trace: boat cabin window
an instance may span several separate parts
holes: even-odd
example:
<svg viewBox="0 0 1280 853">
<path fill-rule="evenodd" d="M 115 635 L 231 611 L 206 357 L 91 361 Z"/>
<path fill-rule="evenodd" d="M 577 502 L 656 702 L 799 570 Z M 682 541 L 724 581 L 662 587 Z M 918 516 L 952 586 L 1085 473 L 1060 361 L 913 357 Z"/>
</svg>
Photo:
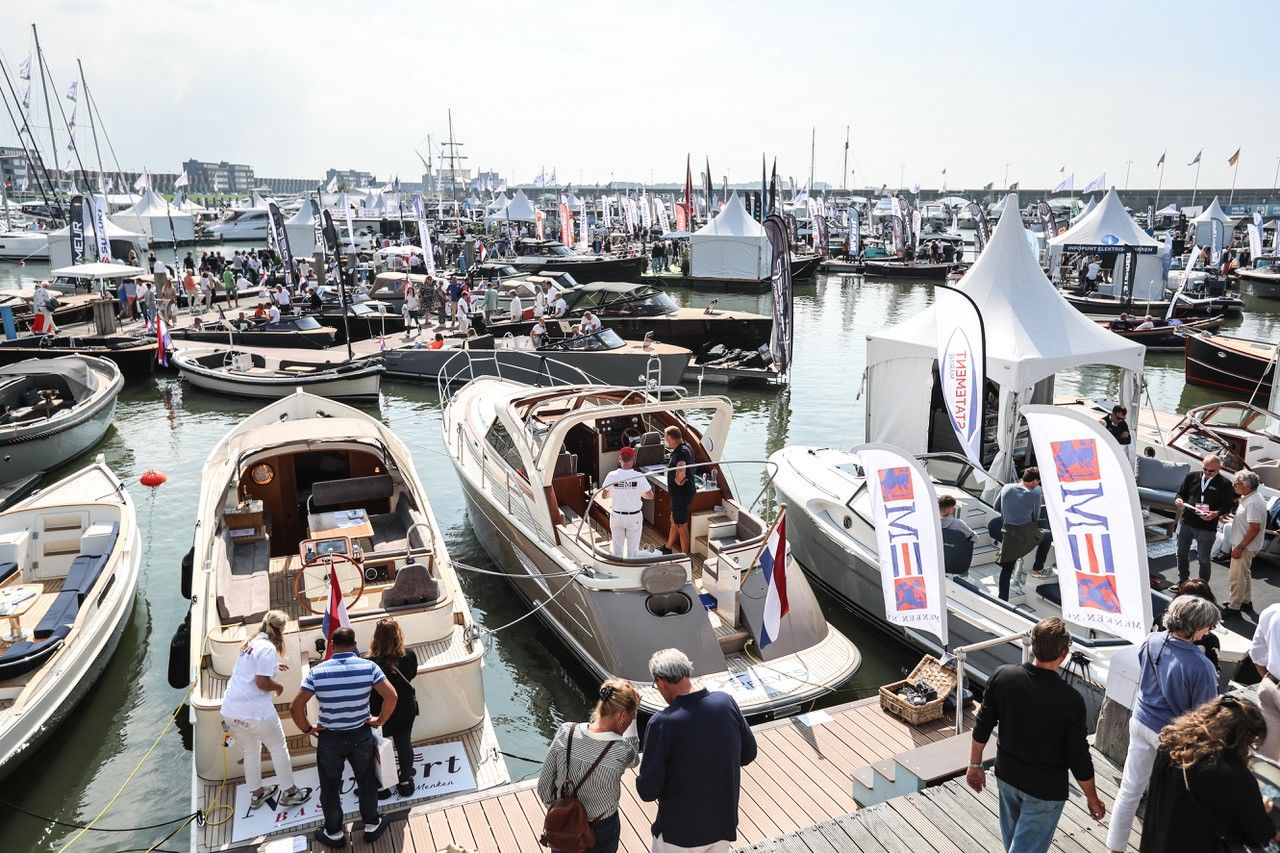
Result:
<svg viewBox="0 0 1280 853">
<path fill-rule="evenodd" d="M 496 419 L 486 435 L 486 441 L 489 446 L 506 464 L 527 481 L 528 477 L 522 460 L 508 431 L 501 421 Z"/>
</svg>

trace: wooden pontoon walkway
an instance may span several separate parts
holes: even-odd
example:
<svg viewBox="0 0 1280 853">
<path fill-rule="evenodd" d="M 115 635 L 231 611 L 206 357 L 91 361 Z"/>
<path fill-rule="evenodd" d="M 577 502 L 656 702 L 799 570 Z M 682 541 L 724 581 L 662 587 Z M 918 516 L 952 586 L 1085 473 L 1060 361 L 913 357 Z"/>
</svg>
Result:
<svg viewBox="0 0 1280 853">
<path fill-rule="evenodd" d="M 851 795 L 851 772 L 910 749 L 943 739 L 953 732 L 954 716 L 915 729 L 883 713 L 875 697 L 824 710 L 831 720 L 809 726 L 794 717 L 754 726 L 760 756 L 742 774 L 738 845 L 747 846 L 843 817 L 858 808 Z M 354 851 L 433 853 L 453 844 L 482 853 L 532 853 L 541 849 L 538 843 L 544 809 L 536 793 L 536 779 L 425 804 L 394 816 L 393 823 L 375 845 L 364 844 L 356 832 Z M 647 853 L 655 805 L 641 802 L 635 794 L 634 772 L 627 773 L 623 781 L 621 853 Z M 323 849 L 306 835 L 310 849 Z"/>
<path fill-rule="evenodd" d="M 999 822 L 999 798 L 993 773 L 988 772 L 986 789 L 980 794 L 973 792 L 962 778 L 862 809 L 858 812 L 743 848 L 741 853 L 835 853 L 839 851 L 859 851 L 863 853 L 964 853 L 1002 850 Z M 1081 791 L 1073 784 L 1050 850 L 1060 853 L 1095 853 L 1106 850 L 1107 818 L 1098 823 L 1090 817 Z M 1109 815 L 1122 772 L 1095 750 L 1093 754 L 1097 787 Z M 1139 850 L 1141 819 L 1134 822 L 1126 852 Z"/>
</svg>

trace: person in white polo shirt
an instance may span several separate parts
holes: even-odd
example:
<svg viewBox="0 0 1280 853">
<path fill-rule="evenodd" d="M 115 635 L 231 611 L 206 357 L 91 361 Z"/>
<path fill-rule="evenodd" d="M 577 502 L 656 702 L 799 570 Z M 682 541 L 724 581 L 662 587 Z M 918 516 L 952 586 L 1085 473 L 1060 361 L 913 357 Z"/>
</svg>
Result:
<svg viewBox="0 0 1280 853">
<path fill-rule="evenodd" d="M 643 500 L 653 498 L 652 488 L 644 475 L 633 469 L 636 453 L 632 447 L 623 447 L 619 452 L 620 467 L 608 473 L 602 483 L 602 496 L 611 500 L 609 521 L 612 541 L 612 552 L 615 557 L 633 559 L 638 557 L 643 521 Z"/>
<path fill-rule="evenodd" d="M 356 785 L 365 843 L 373 843 L 386 830 L 387 821 L 378 814 L 379 785 L 375 763 L 376 745 L 371 729 L 385 724 L 395 710 L 397 694 L 378 664 L 358 656 L 354 631 L 348 627 L 339 627 L 331 633 L 332 657 L 314 666 L 306 675 L 290 709 L 293 721 L 304 734 L 317 734 L 316 758 L 324 823 L 312 836 L 323 845 L 335 848 L 346 847 L 341 796 L 346 764 L 350 764 Z M 307 704 L 313 695 L 319 702 L 319 723 L 312 727 L 307 718 Z M 380 715 L 370 716 L 369 696 L 375 690 L 383 699 Z"/>
<path fill-rule="evenodd" d="M 1268 606 L 1259 614 L 1249 656 L 1262 679 L 1258 686 L 1258 702 L 1267 726 L 1266 737 L 1256 751 L 1260 754 L 1274 761 L 1280 760 L 1280 602 Z"/>
</svg>

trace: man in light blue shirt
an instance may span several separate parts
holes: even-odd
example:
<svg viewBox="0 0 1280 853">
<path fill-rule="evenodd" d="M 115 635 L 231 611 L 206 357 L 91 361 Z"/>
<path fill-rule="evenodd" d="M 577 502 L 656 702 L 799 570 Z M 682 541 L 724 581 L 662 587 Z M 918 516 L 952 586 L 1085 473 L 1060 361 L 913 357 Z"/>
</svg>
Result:
<svg viewBox="0 0 1280 853">
<path fill-rule="evenodd" d="M 339 627 L 332 633 L 333 656 L 310 669 L 291 705 L 292 720 L 304 734 L 317 734 L 317 761 L 324 825 L 315 831 L 314 838 L 323 845 L 336 848 L 346 846 L 341 801 L 341 786 L 345 764 L 350 763 L 355 778 L 365 841 L 372 844 L 385 831 L 387 823 L 377 812 L 379 786 L 375 764 L 375 742 L 371 728 L 383 726 L 394 710 L 398 696 L 378 665 L 357 655 L 354 631 L 349 627 Z M 318 725 L 312 727 L 307 718 L 307 703 L 314 694 L 320 705 Z M 369 697 L 373 689 L 384 699 L 379 717 L 370 717 Z"/>
</svg>

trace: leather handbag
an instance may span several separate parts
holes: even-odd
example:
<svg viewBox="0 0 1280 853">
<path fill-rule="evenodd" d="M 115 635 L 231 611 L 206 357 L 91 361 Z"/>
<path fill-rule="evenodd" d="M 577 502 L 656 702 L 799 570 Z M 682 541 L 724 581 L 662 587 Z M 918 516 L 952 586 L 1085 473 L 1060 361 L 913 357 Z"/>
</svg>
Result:
<svg viewBox="0 0 1280 853">
<path fill-rule="evenodd" d="M 613 746 L 613 741 L 609 741 L 577 784 L 572 784 L 569 779 L 572 745 L 577 724 L 573 723 L 570 727 L 565 759 L 565 779 L 561 784 L 559 797 L 547 807 L 540 844 L 565 853 L 581 853 L 595 844 L 595 835 L 586 808 L 576 796 L 580 788 L 594 772 Z"/>
</svg>

